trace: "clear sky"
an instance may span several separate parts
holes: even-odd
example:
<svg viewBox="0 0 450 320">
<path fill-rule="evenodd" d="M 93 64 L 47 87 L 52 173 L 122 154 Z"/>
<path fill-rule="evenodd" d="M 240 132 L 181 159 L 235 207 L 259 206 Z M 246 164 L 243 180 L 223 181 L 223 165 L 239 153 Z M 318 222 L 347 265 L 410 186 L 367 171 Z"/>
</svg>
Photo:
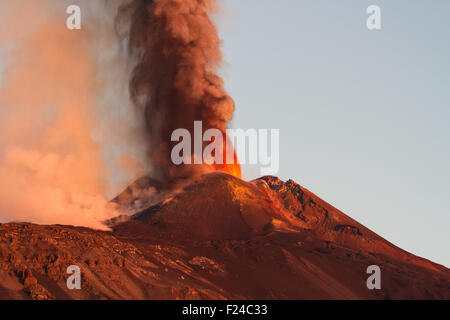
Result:
<svg viewBox="0 0 450 320">
<path fill-rule="evenodd" d="M 240 128 L 280 128 L 280 176 L 284 179 L 291 178 L 393 243 L 413 253 L 450 267 L 450 61 L 450 0 L 371 0 L 223 0 L 223 13 L 218 19 L 227 65 L 223 70 L 227 88 L 238 106 L 233 125 Z M 366 8 L 372 4 L 381 6 L 382 30 L 370 32 L 366 26 Z M 243 168 L 246 179 L 258 177 L 258 168 Z"/>
</svg>

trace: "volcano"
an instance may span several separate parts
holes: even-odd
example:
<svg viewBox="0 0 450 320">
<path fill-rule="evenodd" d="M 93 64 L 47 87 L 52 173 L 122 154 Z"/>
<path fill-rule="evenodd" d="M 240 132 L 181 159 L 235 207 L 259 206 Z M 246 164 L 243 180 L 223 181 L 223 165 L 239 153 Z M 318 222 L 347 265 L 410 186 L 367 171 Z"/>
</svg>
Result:
<svg viewBox="0 0 450 320">
<path fill-rule="evenodd" d="M 195 177 L 189 181 L 171 187 L 147 177 L 139 179 L 112 201 L 125 212 L 133 212 L 132 216 L 119 217 L 108 222 L 112 231 L 99 231 L 80 227 L 55 225 L 47 226 L 24 223 L 0 224 L 0 298 L 5 299 L 450 299 L 450 269 L 402 250 L 338 210 L 292 180 L 285 182 L 275 177 L 268 176 L 247 182 L 225 173 L 215 172 Z M 67 269 L 71 265 L 79 266 L 82 273 L 81 290 L 69 290 L 66 285 Z M 366 285 L 367 269 L 371 265 L 378 265 L 381 271 L 381 289 L 369 290 Z"/>
</svg>

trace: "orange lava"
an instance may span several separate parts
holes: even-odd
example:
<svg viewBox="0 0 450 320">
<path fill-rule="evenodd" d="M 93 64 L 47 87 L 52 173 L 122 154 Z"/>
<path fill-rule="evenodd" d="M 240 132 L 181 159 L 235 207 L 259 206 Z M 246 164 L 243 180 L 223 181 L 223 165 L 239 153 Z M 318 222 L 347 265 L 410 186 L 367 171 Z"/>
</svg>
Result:
<svg viewBox="0 0 450 320">
<path fill-rule="evenodd" d="M 234 162 L 231 164 L 226 164 L 226 144 L 223 144 L 223 157 L 224 161 L 222 162 L 225 164 L 214 164 L 213 167 L 215 171 L 219 171 L 227 173 L 231 175 L 240 179 L 242 179 L 242 175 L 241 168 L 238 157 L 237 156 L 233 148 L 234 158 Z M 227 143 L 231 143 L 230 140 L 229 140 L 227 136 Z"/>
<path fill-rule="evenodd" d="M 217 171 L 219 171 L 227 173 L 236 177 L 240 179 L 242 179 L 241 167 L 239 163 L 238 162 L 237 156 L 235 154 L 235 163 L 233 164 L 227 164 L 217 165 L 219 164 L 214 165 L 214 169 Z"/>
</svg>

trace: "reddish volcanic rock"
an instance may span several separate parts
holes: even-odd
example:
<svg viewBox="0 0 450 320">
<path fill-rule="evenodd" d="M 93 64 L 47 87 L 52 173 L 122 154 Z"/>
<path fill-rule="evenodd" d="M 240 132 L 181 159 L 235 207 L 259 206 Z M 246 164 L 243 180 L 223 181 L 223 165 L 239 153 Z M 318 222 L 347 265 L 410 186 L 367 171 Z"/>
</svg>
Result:
<svg viewBox="0 0 450 320">
<path fill-rule="evenodd" d="M 291 180 L 284 182 L 275 177 L 265 177 L 249 182 L 221 173 L 210 173 L 172 189 L 148 178 L 140 179 L 114 200 L 125 210 L 136 212 L 131 218 L 109 221 L 113 231 L 107 232 L 64 226 L 40 226 L 28 224 L 0 224 L 0 298 L 33 299 L 269 299 L 450 299 L 450 273 L 449 269 L 401 250 Z M 366 288 L 367 267 L 374 264 L 380 266 L 382 273 L 382 290 L 370 290 Z M 82 272 L 82 290 L 68 290 L 66 284 L 68 265 L 78 265 Z"/>
</svg>

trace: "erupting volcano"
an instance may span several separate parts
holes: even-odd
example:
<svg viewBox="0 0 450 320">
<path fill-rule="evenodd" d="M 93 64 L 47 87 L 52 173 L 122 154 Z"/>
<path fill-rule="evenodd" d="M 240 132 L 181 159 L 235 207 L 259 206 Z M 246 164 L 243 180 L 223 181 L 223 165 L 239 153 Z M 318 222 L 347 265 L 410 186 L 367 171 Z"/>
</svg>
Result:
<svg viewBox="0 0 450 320">
<path fill-rule="evenodd" d="M 450 269 L 402 250 L 335 208 L 292 180 L 284 181 L 274 176 L 266 176 L 250 181 L 242 180 L 239 160 L 226 133 L 236 107 L 218 74 L 222 61 L 218 31 L 210 18 L 216 3 L 212 0 L 115 0 L 115 8 L 89 0 L 90 5 L 110 18 L 110 23 L 89 24 L 78 34 L 58 30 L 53 22 L 45 22 L 48 12 L 41 8 L 34 10 L 33 30 L 22 33 L 14 53 L 20 52 L 18 68 L 11 68 L 5 76 L 1 102 L 10 107 L 4 116 L 15 123 L 1 128 L 0 146 L 5 146 L 5 157 L 0 159 L 0 211 L 11 223 L 0 224 L 0 299 L 406 299 L 450 299 Z M 199 155 L 192 141 L 193 154 L 183 154 L 190 164 L 175 164 L 170 157 L 176 142 L 171 139 L 172 133 L 181 128 L 194 135 L 195 121 L 202 121 L 204 130 L 217 129 L 225 139 L 216 151 L 223 151 L 223 163 L 194 162 Z M 116 42 L 104 41 L 126 50 L 126 55 L 108 60 L 101 49 L 104 44 L 92 34 L 110 28 Z M 116 162 L 121 164 L 128 179 L 124 189 L 106 201 L 107 179 L 117 171 Z M 382 289 L 370 291 L 366 284 L 367 266 L 378 265 L 382 271 Z M 67 286 L 68 266 L 78 266 L 82 273 L 81 290 L 72 290 Z M 128 79 L 130 96 L 123 102 L 117 103 L 116 79 Z M 128 70 L 103 68 L 100 76 L 94 74 L 95 67 L 104 66 L 105 60 Z M 2 1 L 20 12 L 28 12 L 17 1 Z M 100 110 L 98 94 L 109 97 Z M 106 140 L 112 140 L 113 150 L 102 150 Z M 137 125 L 126 129 L 129 118 L 137 121 Z M 116 103 L 121 106 L 120 112 L 111 111 Z M 125 141 L 119 148 L 117 135 Z M 117 112 L 119 120 L 109 123 Z M 143 152 L 143 161 L 135 160 Z"/>
</svg>

